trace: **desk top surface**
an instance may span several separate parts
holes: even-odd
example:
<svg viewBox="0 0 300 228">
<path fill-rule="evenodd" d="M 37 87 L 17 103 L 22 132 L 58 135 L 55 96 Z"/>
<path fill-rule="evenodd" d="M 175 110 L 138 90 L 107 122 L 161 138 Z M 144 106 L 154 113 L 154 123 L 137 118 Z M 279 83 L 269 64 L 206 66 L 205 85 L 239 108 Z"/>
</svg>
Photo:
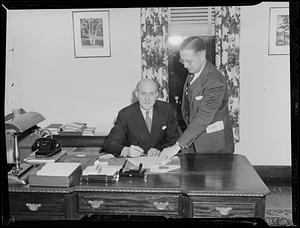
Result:
<svg viewBox="0 0 300 228">
<path fill-rule="evenodd" d="M 67 192 L 74 191 L 100 191 L 129 192 L 153 192 L 184 193 L 191 196 L 210 196 L 215 195 L 220 196 L 255 196 L 260 197 L 264 196 L 270 192 L 269 190 L 245 156 L 237 154 L 183 154 L 180 158 L 180 170 L 168 173 L 158 174 L 148 174 L 146 179 L 130 178 L 120 178 L 119 181 L 112 183 L 91 183 L 85 184 L 77 182 L 73 187 L 67 188 L 53 188 L 29 187 L 28 185 L 21 187 L 9 187 L 9 191 L 59 191 Z M 85 159 L 86 164 L 88 155 Z"/>
</svg>

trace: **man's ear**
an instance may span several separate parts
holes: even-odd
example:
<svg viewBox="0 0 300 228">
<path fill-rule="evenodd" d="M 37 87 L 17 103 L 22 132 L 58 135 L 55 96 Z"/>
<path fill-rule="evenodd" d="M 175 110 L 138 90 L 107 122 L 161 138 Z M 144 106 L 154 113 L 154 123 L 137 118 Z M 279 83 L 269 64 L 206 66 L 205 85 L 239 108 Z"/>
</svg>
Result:
<svg viewBox="0 0 300 228">
<path fill-rule="evenodd" d="M 206 56 L 206 50 L 202 50 L 201 53 L 201 57 L 203 60 Z"/>
<path fill-rule="evenodd" d="M 135 95 L 138 100 L 138 92 L 136 88 L 135 90 Z"/>
</svg>

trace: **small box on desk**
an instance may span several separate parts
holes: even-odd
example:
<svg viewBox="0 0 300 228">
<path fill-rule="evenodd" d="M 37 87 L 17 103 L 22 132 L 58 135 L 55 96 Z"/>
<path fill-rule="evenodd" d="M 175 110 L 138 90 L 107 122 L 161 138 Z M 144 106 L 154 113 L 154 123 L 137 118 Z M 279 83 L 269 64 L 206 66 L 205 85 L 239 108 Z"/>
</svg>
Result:
<svg viewBox="0 0 300 228">
<path fill-rule="evenodd" d="M 95 166 L 88 166 L 83 172 L 81 178 L 81 182 L 83 183 L 102 182 L 113 182 L 118 181 L 118 170 L 119 166 L 110 166 L 104 165 L 103 167 L 102 165 L 101 172 L 97 171 Z"/>
<path fill-rule="evenodd" d="M 79 163 L 46 163 L 43 167 L 34 174 L 29 176 L 29 184 L 30 186 L 49 187 L 69 187 L 81 176 L 82 172 L 81 164 Z"/>
</svg>

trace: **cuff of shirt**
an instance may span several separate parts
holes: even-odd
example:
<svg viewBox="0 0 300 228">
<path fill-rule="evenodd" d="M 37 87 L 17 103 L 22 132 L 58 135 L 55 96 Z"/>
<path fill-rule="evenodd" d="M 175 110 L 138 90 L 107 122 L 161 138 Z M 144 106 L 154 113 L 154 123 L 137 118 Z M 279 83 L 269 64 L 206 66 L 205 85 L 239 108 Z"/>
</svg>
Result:
<svg viewBox="0 0 300 228">
<path fill-rule="evenodd" d="M 184 146 L 177 141 L 176 142 L 176 146 L 177 144 L 180 148 L 180 150 L 184 148 Z"/>
</svg>

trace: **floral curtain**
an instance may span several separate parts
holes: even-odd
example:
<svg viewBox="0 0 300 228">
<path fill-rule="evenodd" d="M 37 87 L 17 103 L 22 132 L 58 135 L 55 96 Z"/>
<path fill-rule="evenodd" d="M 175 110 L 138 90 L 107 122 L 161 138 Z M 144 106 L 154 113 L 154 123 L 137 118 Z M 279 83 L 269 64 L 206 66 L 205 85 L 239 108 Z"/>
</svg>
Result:
<svg viewBox="0 0 300 228">
<path fill-rule="evenodd" d="M 240 44 L 240 7 L 234 6 L 224 6 L 220 7 L 215 7 L 215 23 L 216 45 L 216 65 L 219 70 L 223 73 L 227 80 L 229 91 L 229 110 L 233 126 L 233 131 L 234 139 L 235 143 L 239 142 L 240 138 L 239 129 L 239 114 L 240 110 L 239 105 L 240 81 L 240 66 L 239 62 Z"/>
<path fill-rule="evenodd" d="M 141 38 L 142 78 L 150 78 L 158 82 L 159 86 L 159 99 L 161 100 L 168 101 L 169 88 L 168 83 L 168 60 L 167 45 L 166 45 L 168 33 L 168 8 L 141 8 L 140 14 L 141 26 Z"/>
</svg>

